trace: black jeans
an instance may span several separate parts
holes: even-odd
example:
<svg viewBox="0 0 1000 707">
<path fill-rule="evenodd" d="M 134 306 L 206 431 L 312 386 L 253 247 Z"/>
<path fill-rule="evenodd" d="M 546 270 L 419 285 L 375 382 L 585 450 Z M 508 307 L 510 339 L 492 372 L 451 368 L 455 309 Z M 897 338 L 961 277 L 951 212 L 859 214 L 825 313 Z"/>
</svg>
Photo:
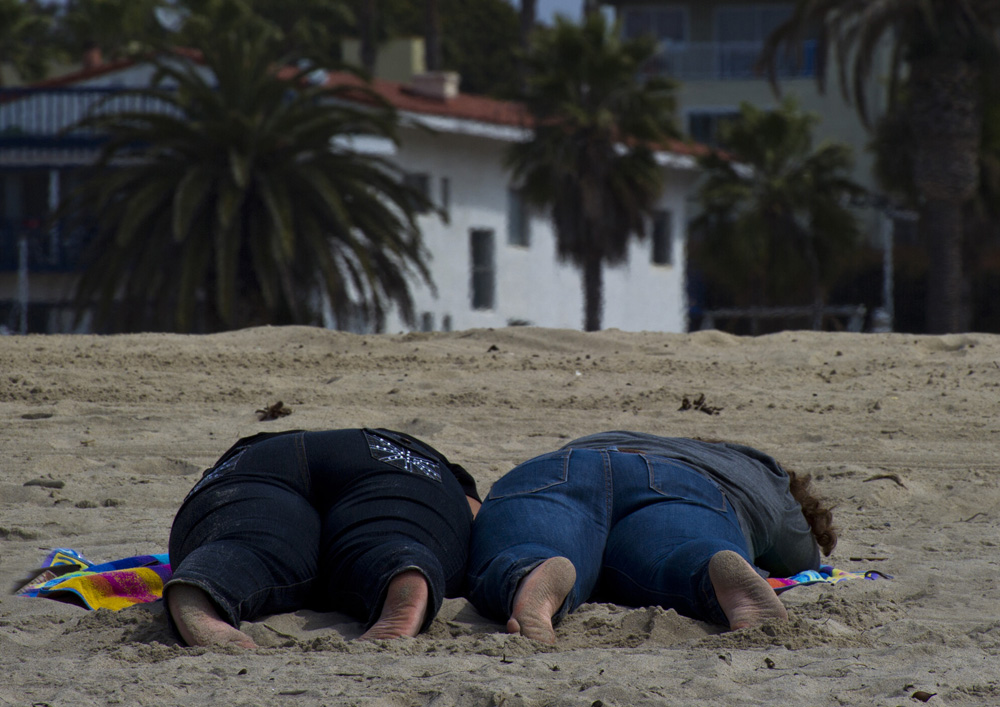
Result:
<svg viewBox="0 0 1000 707">
<path fill-rule="evenodd" d="M 406 450 L 372 430 L 345 430 L 289 433 L 234 447 L 202 478 L 182 504 L 171 528 L 169 551 L 174 574 L 165 591 L 178 584 L 194 585 L 206 592 L 232 626 L 261 615 L 307 608 L 342 611 L 371 624 L 377 619 L 391 578 L 408 569 L 418 569 L 429 582 L 430 602 L 424 628 L 430 623 L 445 597 L 462 594 L 472 516 L 464 491 L 453 474 L 441 463 Z"/>
</svg>

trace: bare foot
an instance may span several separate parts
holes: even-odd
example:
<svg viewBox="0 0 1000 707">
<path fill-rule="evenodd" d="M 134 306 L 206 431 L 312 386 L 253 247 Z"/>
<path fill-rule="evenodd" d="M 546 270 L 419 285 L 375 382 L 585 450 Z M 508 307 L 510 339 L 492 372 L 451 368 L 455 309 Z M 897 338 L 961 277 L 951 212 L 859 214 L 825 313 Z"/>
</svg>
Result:
<svg viewBox="0 0 1000 707">
<path fill-rule="evenodd" d="M 254 641 L 247 635 L 221 619 L 215 607 L 205 592 L 197 587 L 181 584 L 171 587 L 167 594 L 167 605 L 182 637 L 188 646 L 217 646 L 234 645 L 249 649 L 257 647 Z"/>
<path fill-rule="evenodd" d="M 745 559 L 734 551 L 722 551 L 715 554 L 709 562 L 709 576 L 716 593 L 719 603 L 729 621 L 731 631 L 756 626 L 770 619 L 788 620 L 787 612 L 781 601 L 765 579 L 761 577 Z"/>
<path fill-rule="evenodd" d="M 359 638 L 363 640 L 392 639 L 407 636 L 413 637 L 419 633 L 425 618 L 429 601 L 429 589 L 424 575 L 416 570 L 407 570 L 397 575 L 390 581 L 380 617 L 376 623 Z"/>
<path fill-rule="evenodd" d="M 523 578 L 519 585 L 514 598 L 512 615 L 507 624 L 507 632 L 518 633 L 526 637 L 550 644 L 555 644 L 556 638 L 551 618 L 559 609 L 575 583 L 576 575 L 575 568 L 570 560 L 564 557 L 555 557 L 547 560 L 535 568 Z"/>
</svg>

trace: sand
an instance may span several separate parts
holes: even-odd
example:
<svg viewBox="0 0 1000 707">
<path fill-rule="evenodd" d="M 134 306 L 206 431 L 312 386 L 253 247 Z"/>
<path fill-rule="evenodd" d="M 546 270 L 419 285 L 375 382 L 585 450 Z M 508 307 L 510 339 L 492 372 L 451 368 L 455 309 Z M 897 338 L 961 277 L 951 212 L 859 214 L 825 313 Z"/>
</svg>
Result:
<svg viewBox="0 0 1000 707">
<path fill-rule="evenodd" d="M 1000 336 L 971 334 L 942 337 L 791 332 L 751 339 L 710 332 L 681 335 L 516 328 L 449 333 L 362 336 L 299 327 L 263 328 L 210 336 L 153 335 L 0 337 L 0 634 L 0 705 L 420 705 L 569 706 L 738 704 L 911 705 L 917 692 L 931 694 L 928 705 L 1000 704 L 1000 481 L 996 448 L 1000 427 Z M 421 436 L 473 472 L 483 492 L 514 464 L 584 434 L 610 429 L 729 439 L 755 445 L 816 480 L 817 489 L 834 502 L 842 537 L 831 563 L 846 570 L 878 569 L 895 579 L 799 587 L 782 595 L 791 621 L 731 633 L 663 610 L 588 603 L 559 626 L 554 648 L 504 633 L 502 625 L 481 618 L 464 599 L 449 599 L 429 631 L 416 638 L 370 644 L 353 641 L 363 627 L 343 614 L 301 611 L 243 624 L 261 647 L 256 650 L 187 648 L 167 629 L 161 601 L 117 612 L 88 610 L 55 601 L 11 596 L 5 591 L 53 547 L 72 547 L 97 562 L 165 550 L 173 512 L 198 477 L 236 438 L 260 431 L 386 426 Z M 273 421 L 259 422 L 255 411 L 281 401 L 292 413 Z M 37 479 L 64 482 L 61 488 L 27 484 Z"/>
</svg>

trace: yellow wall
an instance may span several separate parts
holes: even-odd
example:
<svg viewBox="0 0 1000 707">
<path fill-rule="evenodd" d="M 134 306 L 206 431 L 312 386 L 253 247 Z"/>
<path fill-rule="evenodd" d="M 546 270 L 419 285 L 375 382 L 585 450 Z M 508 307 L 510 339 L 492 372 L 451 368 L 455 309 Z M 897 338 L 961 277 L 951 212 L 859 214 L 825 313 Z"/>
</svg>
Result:
<svg viewBox="0 0 1000 707">
<path fill-rule="evenodd" d="M 407 82 L 413 75 L 425 73 L 425 51 L 423 37 L 411 37 L 390 40 L 380 45 L 378 49 L 375 72 L 375 77 L 392 81 Z M 360 67 L 360 42 L 355 39 L 346 39 L 342 46 L 343 58 L 347 64 Z"/>
</svg>

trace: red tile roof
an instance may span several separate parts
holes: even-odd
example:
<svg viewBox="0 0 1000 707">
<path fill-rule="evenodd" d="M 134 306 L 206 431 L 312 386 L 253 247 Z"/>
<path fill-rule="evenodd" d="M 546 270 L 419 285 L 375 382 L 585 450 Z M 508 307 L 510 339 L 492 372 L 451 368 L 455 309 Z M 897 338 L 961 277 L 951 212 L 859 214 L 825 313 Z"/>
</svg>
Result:
<svg viewBox="0 0 1000 707">
<path fill-rule="evenodd" d="M 518 127 L 530 127 L 533 121 L 525 106 L 520 102 L 495 99 L 483 96 L 461 93 L 451 98 L 437 98 L 422 95 L 413 91 L 405 83 L 375 78 L 371 84 L 372 89 L 399 110 L 416 113 Z M 698 155 L 708 151 L 704 145 L 672 140 L 664 148 L 677 154 Z M 346 84 L 364 85 L 359 79 L 348 73 L 329 72 L 326 84 L 332 86 Z"/>
<path fill-rule="evenodd" d="M 526 126 L 531 124 L 530 115 L 521 102 L 499 100 L 477 95 L 459 93 L 455 97 L 443 99 L 424 96 L 407 89 L 406 83 L 375 79 L 372 87 L 399 110 L 417 113 L 514 126 Z"/>
<path fill-rule="evenodd" d="M 460 93 L 453 98 L 436 98 L 414 93 L 405 83 L 374 78 L 370 87 L 398 110 L 420 114 L 518 127 L 530 127 L 532 120 L 524 105 L 520 102 L 495 99 L 484 96 Z M 135 66 L 137 61 L 130 59 L 119 59 L 31 84 L 38 88 L 67 86 Z M 665 145 L 665 149 L 676 154 L 689 155 L 703 154 L 708 150 L 704 145 L 672 140 Z M 327 86 L 347 84 L 364 85 L 363 81 L 354 75 L 346 72 L 329 72 L 326 81 Z M 197 59 L 198 52 L 180 49 L 176 53 Z"/>
<path fill-rule="evenodd" d="M 98 77 L 134 66 L 136 62 L 131 59 L 124 58 L 104 62 L 95 66 L 81 69 L 58 76 L 45 79 L 23 86 L 23 88 L 52 88 L 69 86 L 76 83 Z"/>
</svg>

